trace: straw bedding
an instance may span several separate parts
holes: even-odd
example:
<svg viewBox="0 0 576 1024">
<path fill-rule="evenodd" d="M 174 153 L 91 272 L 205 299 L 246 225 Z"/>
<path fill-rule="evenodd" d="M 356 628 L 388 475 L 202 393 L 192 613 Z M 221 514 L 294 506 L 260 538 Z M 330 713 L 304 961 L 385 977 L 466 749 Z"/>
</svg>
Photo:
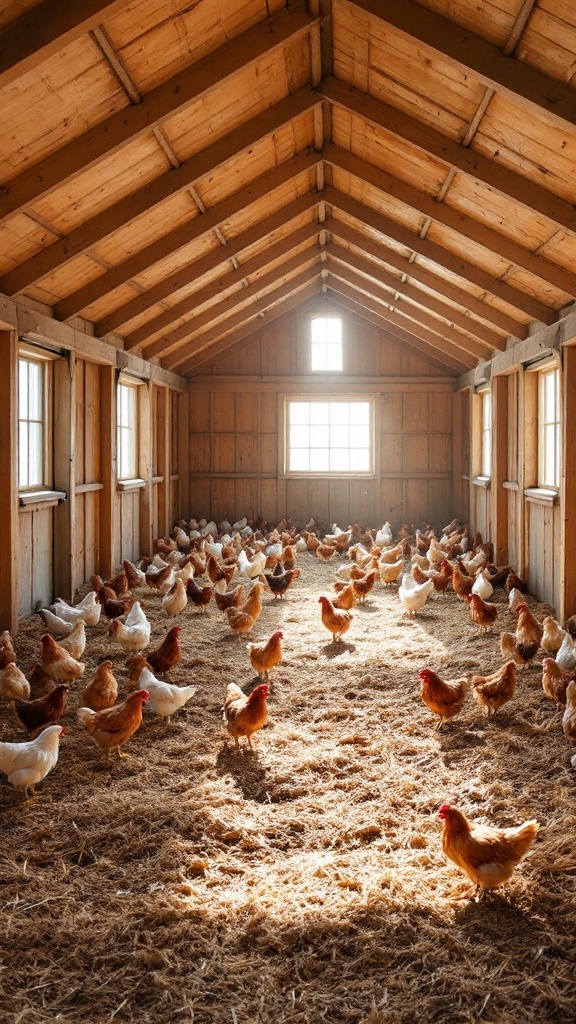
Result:
<svg viewBox="0 0 576 1024">
<path fill-rule="evenodd" d="M 4 777 L 0 780 L 1 847 L 0 998 L 3 1020 L 16 1024 L 192 1021 L 196 1024 L 317 1024 L 322 1021 L 362 1024 L 429 1022 L 515 1024 L 573 1022 L 576 1016 L 574 966 L 576 921 L 575 776 L 555 706 L 542 694 L 540 664 L 518 674 L 516 697 L 489 722 L 470 696 L 461 715 L 434 733 L 434 718 L 420 700 L 418 670 L 427 664 L 448 678 L 470 671 L 486 673 L 499 666 L 498 631 L 512 626 L 503 590 L 495 592 L 499 613 L 494 633 L 481 638 L 454 593 L 433 600 L 414 621 L 402 615 L 396 587 L 378 584 L 341 643 L 335 644 L 321 622 L 318 594 L 330 591 L 335 563 L 321 564 L 309 553 L 299 556 L 302 574 L 282 602 L 265 593 L 263 612 L 251 639 L 268 637 L 277 627 L 284 631 L 284 660 L 272 673 L 268 726 L 255 736 L 255 754 L 226 745 L 220 711 L 226 684 L 233 680 L 248 688 L 255 681 L 245 647 L 211 603 L 208 616 L 189 608 L 180 617 L 183 658 L 170 677 L 175 683 L 197 683 L 197 694 L 167 727 L 145 709 L 143 726 L 127 745 L 128 761 L 109 761 L 74 721 L 82 686 L 73 684 L 58 764 L 29 803 L 17 804 Z M 448 799 L 473 818 L 507 826 L 535 816 L 542 825 L 538 841 L 508 885 L 475 901 L 470 882 L 442 855 L 437 807 Z M 112 657 L 122 693 L 126 678 L 123 653 L 103 623 L 87 631 L 86 677 L 104 657 Z M 27 672 L 37 657 L 41 620 L 35 616 L 23 621 L 16 645 L 19 665 Z M 155 646 L 171 625 L 154 591 L 142 591 Z M 23 739 L 8 705 L 0 706 L 0 738 Z M 530 597 L 528 603 L 540 619 L 547 609 Z"/>
</svg>

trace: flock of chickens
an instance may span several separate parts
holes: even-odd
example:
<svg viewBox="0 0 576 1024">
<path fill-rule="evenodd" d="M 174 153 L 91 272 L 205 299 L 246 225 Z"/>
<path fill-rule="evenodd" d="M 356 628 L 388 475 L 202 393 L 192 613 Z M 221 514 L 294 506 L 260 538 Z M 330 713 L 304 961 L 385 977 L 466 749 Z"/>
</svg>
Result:
<svg viewBox="0 0 576 1024">
<path fill-rule="evenodd" d="M 438 718 L 437 729 L 461 712 L 469 692 L 491 716 L 514 696 L 517 669 L 524 669 L 543 651 L 542 690 L 563 710 L 562 725 L 568 743 L 576 744 L 576 630 L 571 619 L 563 627 L 550 615 L 539 624 L 524 600 L 526 586 L 510 567 L 490 563 L 491 548 L 454 520 L 438 536 L 431 530 L 411 534 L 404 525 L 395 539 L 388 522 L 378 531 L 353 527 L 321 531 L 313 519 L 302 529 L 285 520 L 272 531 L 245 519 L 235 523 L 179 522 L 170 537 L 156 540 L 154 558 L 142 558 L 137 566 L 127 560 L 114 578 L 106 582 L 96 575 L 91 578 L 92 589 L 76 606 L 59 599 L 41 613 L 46 629 L 40 640 L 39 661 L 27 679 L 17 664 L 10 632 L 0 634 L 0 697 L 11 703 L 28 740 L 24 743 L 0 742 L 0 770 L 25 798 L 56 764 L 63 727 L 59 724 L 72 684 L 85 676 L 86 630 L 107 618 L 111 644 L 119 645 L 127 657 L 129 695 L 119 701 L 113 661 L 104 659 L 84 686 L 77 721 L 107 754 L 114 749 L 121 758 L 123 746 L 141 725 L 143 704 L 147 702 L 158 717 L 167 720 L 193 696 L 197 687 L 175 685 L 162 678 L 180 661 L 179 625 L 172 626 L 159 646 L 150 650 L 151 627 L 136 591 L 156 592 L 167 617 L 179 616 L 191 602 L 203 613 L 213 599 L 235 634 L 247 637 L 260 617 L 264 590 L 279 601 L 301 574 L 295 563 L 300 552 L 313 552 L 321 562 L 341 558 L 334 582 L 334 594 L 319 596 L 321 621 L 337 644 L 352 626 L 355 605 L 366 600 L 379 579 L 384 587 L 397 583 L 399 601 L 406 615 L 420 614 L 431 596 L 453 590 L 481 632 L 491 631 L 499 610 L 490 600 L 496 586 L 506 587 L 510 609 L 516 616 L 516 631 L 500 633 L 501 667 L 490 675 L 444 679 L 427 666 L 420 671 L 422 701 Z M 494 888 L 507 880 L 536 837 L 539 823 L 530 820 L 515 828 L 499 829 L 471 823 L 459 809 L 444 804 L 440 809 L 443 851 L 482 889 Z M 243 736 L 252 750 L 252 736 L 266 724 L 270 671 L 282 661 L 282 631 L 275 631 L 265 642 L 247 642 L 248 657 L 260 680 L 248 695 L 234 682 L 227 685 L 222 716 L 237 748 Z"/>
</svg>

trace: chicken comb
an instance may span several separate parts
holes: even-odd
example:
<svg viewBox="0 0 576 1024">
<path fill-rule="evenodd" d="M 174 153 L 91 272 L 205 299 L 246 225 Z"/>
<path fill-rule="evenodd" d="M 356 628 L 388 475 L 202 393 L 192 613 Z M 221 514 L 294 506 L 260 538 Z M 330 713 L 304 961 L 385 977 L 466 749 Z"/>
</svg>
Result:
<svg viewBox="0 0 576 1024">
<path fill-rule="evenodd" d="M 438 816 L 443 818 L 449 813 L 451 809 L 451 805 L 447 803 L 443 803 L 438 811 Z"/>
</svg>

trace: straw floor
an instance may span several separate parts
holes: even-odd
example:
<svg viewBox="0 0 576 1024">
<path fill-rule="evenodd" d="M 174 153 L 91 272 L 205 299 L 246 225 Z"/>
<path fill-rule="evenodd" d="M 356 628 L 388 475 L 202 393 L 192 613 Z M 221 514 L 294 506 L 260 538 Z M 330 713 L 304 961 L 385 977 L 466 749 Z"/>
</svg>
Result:
<svg viewBox="0 0 576 1024">
<path fill-rule="evenodd" d="M 498 631 L 512 626 L 503 591 L 496 592 L 499 614 L 494 634 L 481 638 L 454 593 L 432 601 L 414 621 L 402 615 L 396 587 L 379 584 L 363 608 L 359 606 L 343 643 L 334 644 L 321 622 L 318 594 L 329 591 L 336 564 L 321 564 L 309 553 L 299 557 L 302 574 L 282 602 L 266 594 L 253 639 L 266 638 L 277 627 L 284 631 L 284 661 L 272 674 L 268 726 L 255 737 L 255 754 L 226 745 L 220 710 L 228 681 L 250 687 L 255 680 L 245 648 L 211 603 L 208 616 L 188 608 L 181 618 L 183 657 L 171 681 L 197 684 L 197 694 L 167 728 L 146 709 L 142 727 L 127 745 L 128 760 L 105 763 L 101 752 L 75 722 L 81 686 L 70 695 L 58 765 L 40 786 L 38 798 L 19 806 L 3 776 L 0 780 L 0 1004 L 2 1021 L 12 1024 L 192 1023 L 199 1024 L 411 1024 L 415 1021 L 572 1024 L 576 1018 L 576 777 L 555 707 L 542 693 L 540 665 L 518 674 L 516 697 L 489 722 L 470 696 L 460 716 L 435 733 L 435 719 L 420 700 L 418 670 L 427 664 L 448 678 L 469 671 L 487 673 L 499 666 Z M 473 818 L 508 826 L 534 816 L 542 823 L 538 840 L 507 886 L 476 901 L 469 880 L 442 855 L 437 809 L 447 799 Z M 103 623 L 87 632 L 86 676 L 104 656 L 113 658 L 121 692 L 126 678 L 123 654 Z M 24 621 L 17 642 L 18 662 L 26 672 L 36 659 L 42 623 L 35 616 Z M 154 592 L 141 591 L 157 645 L 170 625 Z M 22 739 L 8 704 L 0 706 L 0 739 Z M 530 597 L 529 605 L 540 618 L 547 610 Z"/>
</svg>

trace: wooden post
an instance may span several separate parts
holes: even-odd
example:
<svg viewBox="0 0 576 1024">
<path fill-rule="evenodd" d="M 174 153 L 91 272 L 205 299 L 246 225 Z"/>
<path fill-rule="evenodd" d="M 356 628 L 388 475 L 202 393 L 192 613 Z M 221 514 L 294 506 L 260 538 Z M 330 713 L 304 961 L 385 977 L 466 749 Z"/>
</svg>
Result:
<svg viewBox="0 0 576 1024">
<path fill-rule="evenodd" d="M 0 520 L 2 527 L 0 534 L 0 630 L 8 629 L 14 637 L 18 629 L 18 563 L 17 556 L 19 545 L 18 476 L 18 410 L 18 378 L 17 333 L 10 331 L 0 331 L 0 364 L 2 371 L 0 378 L 0 461 L 3 471 L 3 481 L 0 490 Z"/>
<path fill-rule="evenodd" d="M 504 482 L 507 478 L 507 469 L 508 455 L 507 450 L 508 428 L 508 382 L 506 377 L 493 377 L 492 384 L 492 487 L 491 495 L 492 501 L 491 517 L 492 521 L 492 540 L 494 548 L 494 562 L 498 565 L 506 564 L 508 557 L 508 531 L 507 516 L 508 504 L 507 493 L 503 486 Z"/>
<path fill-rule="evenodd" d="M 147 482 L 140 492 L 140 547 L 142 552 L 147 553 L 152 552 L 152 540 L 153 534 L 156 530 L 156 525 L 153 520 L 153 486 L 152 479 L 153 475 L 152 456 L 152 381 L 148 381 L 138 388 L 139 436 L 139 476 Z"/>
<path fill-rule="evenodd" d="M 574 570 L 574 553 L 576 549 L 576 465 L 574 461 L 574 453 L 576 449 L 576 346 L 569 345 L 562 349 L 563 362 L 562 427 L 562 473 L 560 498 L 562 511 L 561 528 L 560 577 L 560 601 L 559 616 L 561 623 L 576 611 L 576 574 Z"/>
<path fill-rule="evenodd" d="M 76 553 L 73 534 L 76 514 L 75 480 L 76 384 L 75 379 L 76 359 L 74 351 L 53 363 L 53 393 L 54 399 L 53 428 L 54 443 L 53 448 L 53 485 L 55 489 L 66 492 L 67 499 L 54 509 L 54 563 L 53 580 L 54 594 L 66 600 L 72 600 L 77 578 L 75 570 Z"/>
<path fill-rule="evenodd" d="M 106 579 L 112 575 L 119 558 L 115 539 L 116 499 L 116 392 L 117 372 L 114 366 L 105 365 L 100 367 L 100 402 L 101 416 L 100 423 L 101 477 L 104 487 L 99 493 L 99 561 L 98 570 L 101 576 Z"/>
</svg>

